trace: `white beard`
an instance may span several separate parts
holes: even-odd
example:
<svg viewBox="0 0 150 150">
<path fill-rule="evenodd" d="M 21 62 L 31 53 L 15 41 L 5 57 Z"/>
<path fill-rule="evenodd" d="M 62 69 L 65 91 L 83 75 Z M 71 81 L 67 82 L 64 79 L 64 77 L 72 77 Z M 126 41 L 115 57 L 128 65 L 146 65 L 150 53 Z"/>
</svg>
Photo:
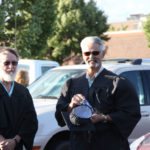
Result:
<svg viewBox="0 0 150 150">
<path fill-rule="evenodd" d="M 2 70 L 0 70 L 1 74 L 2 75 L 0 75 L 3 80 L 7 82 L 11 82 L 14 81 L 16 74 L 16 70 L 13 74 L 13 72 L 10 72 L 10 74 L 7 73 Z"/>
</svg>

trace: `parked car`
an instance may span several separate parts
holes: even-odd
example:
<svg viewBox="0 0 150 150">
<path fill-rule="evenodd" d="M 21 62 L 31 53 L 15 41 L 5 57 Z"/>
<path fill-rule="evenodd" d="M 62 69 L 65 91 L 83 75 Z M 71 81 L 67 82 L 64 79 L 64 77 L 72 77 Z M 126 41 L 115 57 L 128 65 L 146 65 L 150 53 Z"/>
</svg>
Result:
<svg viewBox="0 0 150 150">
<path fill-rule="evenodd" d="M 130 145 L 130 150 L 150 150 L 150 132 L 148 132 L 148 133 L 140 137 L 136 140 Z"/>
<path fill-rule="evenodd" d="M 18 68 L 18 72 L 20 69 L 24 69 L 29 71 L 29 84 L 30 84 L 34 81 L 40 76 L 48 70 L 53 68 L 59 66 L 59 63 L 55 61 L 39 60 L 20 59 L 19 61 Z"/>
<path fill-rule="evenodd" d="M 28 87 L 32 96 L 34 100 L 34 103 L 38 117 L 39 125 L 38 131 L 37 131 L 34 142 L 34 146 L 38 149 L 43 150 L 68 150 L 69 136 L 69 131 L 67 126 L 63 127 L 58 126 L 54 116 L 56 104 L 61 90 L 61 88 L 64 83 L 68 78 L 73 77 L 77 75 L 86 71 L 87 65 L 76 65 L 74 66 L 63 66 L 54 68 L 50 70 Z M 141 106 L 141 111 L 142 117 L 130 136 L 129 137 L 129 142 L 133 141 L 142 135 L 150 131 L 150 78 L 150 63 L 141 63 L 141 60 L 137 60 L 132 63 L 128 60 L 129 61 L 118 61 L 122 63 L 113 63 L 109 61 L 108 63 L 104 61 L 103 66 L 108 69 L 121 76 L 127 77 L 131 81 L 135 87 L 137 91 L 139 97 L 139 101 Z M 128 120 L 131 121 L 133 120 Z"/>
</svg>

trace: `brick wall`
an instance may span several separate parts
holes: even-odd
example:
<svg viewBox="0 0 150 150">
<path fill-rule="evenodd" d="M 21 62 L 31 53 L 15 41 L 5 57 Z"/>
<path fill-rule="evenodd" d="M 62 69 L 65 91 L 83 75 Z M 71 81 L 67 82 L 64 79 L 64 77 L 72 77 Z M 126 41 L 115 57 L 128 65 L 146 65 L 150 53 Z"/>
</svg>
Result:
<svg viewBox="0 0 150 150">
<path fill-rule="evenodd" d="M 105 42 L 105 45 L 109 46 L 108 47 L 107 52 L 105 56 L 106 59 L 110 59 L 127 58 L 150 58 L 150 48 L 147 47 L 147 41 L 143 32 L 141 31 L 124 31 L 120 32 L 116 32 L 106 33 L 111 39 L 107 42 Z M 67 65 L 78 64 L 82 62 L 82 57 L 78 56 L 75 56 L 75 54 L 71 54 L 73 55 L 65 59 L 62 65 Z"/>
<path fill-rule="evenodd" d="M 105 42 L 105 45 L 108 45 L 108 49 L 105 58 L 109 59 L 110 58 L 150 58 L 150 48 L 147 47 L 148 43 L 143 32 L 141 31 L 126 31 L 122 32 L 116 32 L 106 33 L 111 39 L 107 42 Z"/>
</svg>

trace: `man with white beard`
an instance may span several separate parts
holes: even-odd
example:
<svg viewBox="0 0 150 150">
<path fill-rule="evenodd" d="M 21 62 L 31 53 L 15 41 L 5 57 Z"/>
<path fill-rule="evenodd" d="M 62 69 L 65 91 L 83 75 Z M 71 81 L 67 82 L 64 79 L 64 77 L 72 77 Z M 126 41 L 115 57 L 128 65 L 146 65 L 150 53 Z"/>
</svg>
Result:
<svg viewBox="0 0 150 150">
<path fill-rule="evenodd" d="M 29 92 L 28 89 L 14 81 L 18 64 L 19 58 L 18 54 L 14 49 L 6 47 L 0 47 L 0 149 L 3 150 L 23 150 L 23 145 L 27 148 L 25 149 L 31 150 L 32 148 L 34 137 L 38 127 L 38 124 L 37 117 L 33 103 L 33 101 Z"/>
</svg>

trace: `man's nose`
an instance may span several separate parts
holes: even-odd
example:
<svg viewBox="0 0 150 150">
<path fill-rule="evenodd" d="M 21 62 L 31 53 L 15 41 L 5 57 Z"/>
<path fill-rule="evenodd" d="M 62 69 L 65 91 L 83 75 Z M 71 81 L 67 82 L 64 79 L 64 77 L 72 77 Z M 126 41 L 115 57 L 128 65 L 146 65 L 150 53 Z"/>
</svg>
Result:
<svg viewBox="0 0 150 150">
<path fill-rule="evenodd" d="M 9 68 L 13 68 L 14 66 L 11 62 L 8 66 Z"/>
<path fill-rule="evenodd" d="M 89 57 L 93 57 L 94 56 L 93 53 L 90 53 Z"/>
</svg>

